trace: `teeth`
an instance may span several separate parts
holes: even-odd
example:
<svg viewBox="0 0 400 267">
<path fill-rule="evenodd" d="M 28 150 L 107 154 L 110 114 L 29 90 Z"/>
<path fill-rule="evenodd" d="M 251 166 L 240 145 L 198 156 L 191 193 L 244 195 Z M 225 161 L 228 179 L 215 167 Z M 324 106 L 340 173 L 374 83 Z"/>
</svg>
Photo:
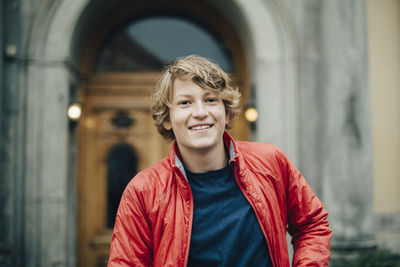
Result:
<svg viewBox="0 0 400 267">
<path fill-rule="evenodd" d="M 195 126 L 190 129 L 194 130 L 199 130 L 206 129 L 212 127 L 209 125 L 203 125 L 199 126 Z"/>
</svg>

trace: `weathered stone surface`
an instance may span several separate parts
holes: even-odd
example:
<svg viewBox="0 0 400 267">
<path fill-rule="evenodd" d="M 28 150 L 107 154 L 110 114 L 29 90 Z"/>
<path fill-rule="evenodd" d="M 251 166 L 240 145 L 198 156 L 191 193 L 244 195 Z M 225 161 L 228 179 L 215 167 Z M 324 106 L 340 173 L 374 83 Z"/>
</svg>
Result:
<svg viewBox="0 0 400 267">
<path fill-rule="evenodd" d="M 330 213 L 331 225 L 334 231 L 333 248 L 339 250 L 350 246 L 361 247 L 370 245 L 374 231 L 372 221 L 372 184 L 369 91 L 366 56 L 366 25 L 364 0 L 331 1 L 313 0 L 308 1 L 286 0 L 236 0 L 218 2 L 217 8 L 236 11 L 231 19 L 243 37 L 249 61 L 251 80 L 260 114 L 256 136 L 257 141 L 269 141 L 282 147 L 301 170 Z M 95 12 L 85 10 L 105 1 L 73 0 L 41 1 L 6 0 L 0 3 L 1 13 L 6 15 L 0 21 L 0 49 L 2 44 L 17 44 L 19 60 L 0 61 L 1 141 L 0 235 L 5 238 L 0 241 L 0 264 L 12 258 L 19 259 L 13 266 L 75 266 L 76 207 L 75 152 L 68 144 L 77 144 L 69 132 L 65 111 L 68 104 L 71 82 L 77 74 L 67 65 L 78 60 L 77 49 L 82 43 L 82 36 L 90 30 L 86 28 Z"/>
<path fill-rule="evenodd" d="M 298 31 L 300 43 L 300 130 L 300 167 L 318 194 L 323 200 L 330 214 L 330 221 L 334 234 L 332 249 L 362 248 L 373 245 L 373 204 L 372 157 L 369 94 L 367 60 L 365 3 L 361 1 L 305 1 L 299 17 Z"/>
</svg>

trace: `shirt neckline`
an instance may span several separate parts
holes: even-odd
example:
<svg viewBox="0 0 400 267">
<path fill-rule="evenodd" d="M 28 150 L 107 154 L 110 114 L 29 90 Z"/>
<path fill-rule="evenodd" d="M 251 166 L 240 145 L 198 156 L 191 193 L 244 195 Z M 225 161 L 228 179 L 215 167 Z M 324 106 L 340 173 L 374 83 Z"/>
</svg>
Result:
<svg viewBox="0 0 400 267">
<path fill-rule="evenodd" d="M 204 172 L 192 172 L 185 167 L 185 170 L 188 177 L 196 179 L 215 178 L 223 176 L 228 172 L 230 167 L 228 161 L 227 163 L 223 168 L 215 170 L 212 170 Z"/>
</svg>

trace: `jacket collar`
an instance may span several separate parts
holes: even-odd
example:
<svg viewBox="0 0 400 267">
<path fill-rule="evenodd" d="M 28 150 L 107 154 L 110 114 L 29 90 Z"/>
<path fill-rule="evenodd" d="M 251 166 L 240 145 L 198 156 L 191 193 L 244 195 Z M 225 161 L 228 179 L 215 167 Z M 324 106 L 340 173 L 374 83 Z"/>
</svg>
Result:
<svg viewBox="0 0 400 267">
<path fill-rule="evenodd" d="M 240 167 L 241 166 L 245 166 L 241 163 L 243 162 L 243 158 L 239 156 L 239 152 L 237 148 L 236 144 L 233 138 L 226 132 L 225 131 L 223 136 L 225 147 L 227 149 L 229 157 L 229 162 L 232 166 L 232 164 L 237 164 L 241 173 L 242 171 Z M 181 156 L 176 141 L 175 141 L 171 149 L 170 154 L 170 160 L 171 164 L 174 169 L 176 168 L 180 170 L 185 178 L 187 179 L 186 174 Z"/>
</svg>

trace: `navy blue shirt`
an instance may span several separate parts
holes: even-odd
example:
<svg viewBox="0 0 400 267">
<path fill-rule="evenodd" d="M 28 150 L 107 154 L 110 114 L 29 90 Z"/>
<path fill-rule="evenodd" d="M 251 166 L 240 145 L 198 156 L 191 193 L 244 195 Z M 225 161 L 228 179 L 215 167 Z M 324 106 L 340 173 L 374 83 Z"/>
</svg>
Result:
<svg viewBox="0 0 400 267">
<path fill-rule="evenodd" d="M 236 182 L 232 169 L 228 165 L 222 169 L 201 173 L 193 173 L 186 169 L 186 171 L 189 183 L 193 192 L 194 206 L 193 223 L 189 253 L 188 266 L 272 266 L 269 254 L 267 243 L 252 207 L 243 194 Z"/>
</svg>

